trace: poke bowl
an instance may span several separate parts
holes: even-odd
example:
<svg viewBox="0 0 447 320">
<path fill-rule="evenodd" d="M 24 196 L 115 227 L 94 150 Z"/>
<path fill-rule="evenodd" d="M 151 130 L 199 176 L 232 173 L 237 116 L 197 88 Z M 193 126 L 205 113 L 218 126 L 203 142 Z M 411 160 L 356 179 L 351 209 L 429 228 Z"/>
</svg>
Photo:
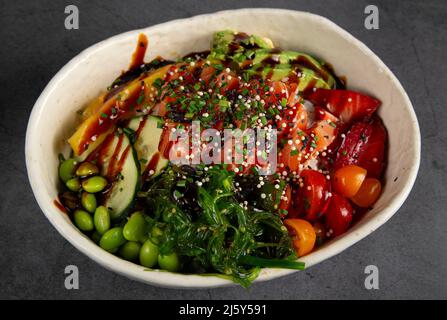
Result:
<svg viewBox="0 0 447 320">
<path fill-rule="evenodd" d="M 276 9 L 243 9 L 226 11 L 173 21 L 115 36 L 90 47 L 74 58 L 54 76 L 35 104 L 27 128 L 25 153 L 29 180 L 39 206 L 58 232 L 79 250 L 104 267 L 132 279 L 159 286 L 179 288 L 204 288 L 228 285 L 234 281 L 246 286 L 253 282 L 273 279 L 319 263 L 341 252 L 370 234 L 396 213 L 409 194 L 416 178 L 420 160 L 420 131 L 410 100 L 398 80 L 383 62 L 361 42 L 327 19 L 311 13 Z M 218 117 L 221 130 L 228 124 L 221 114 L 230 114 L 234 120 L 229 126 L 241 128 L 243 122 L 252 121 L 257 128 L 279 129 L 277 140 L 279 156 L 274 169 L 277 179 L 271 184 L 252 168 L 266 169 L 257 162 L 251 166 L 230 163 L 220 167 L 213 163 L 209 166 L 175 165 L 162 134 L 179 131 L 179 122 L 200 116 L 202 126 L 215 129 Z M 178 161 L 193 160 L 190 154 L 181 150 L 174 153 Z M 257 174 L 256 181 L 237 179 L 252 171 Z M 200 68 L 196 82 L 186 83 L 196 69 Z M 324 186 L 317 190 L 309 181 L 319 180 Z M 206 107 L 211 100 L 214 108 L 197 111 L 198 106 Z M 154 158 L 153 145 L 164 145 Z M 168 180 L 171 185 L 167 194 L 161 192 Z M 379 187 L 366 189 L 366 180 Z M 308 195 L 319 198 L 317 202 L 308 202 Z M 287 202 L 295 197 L 298 208 Z M 361 190 L 374 196 L 360 197 Z M 287 109 L 287 118 L 277 115 Z M 242 194 L 252 187 L 256 193 Z M 269 207 L 265 198 L 277 203 Z M 253 114 L 254 106 L 264 109 Z M 217 231 L 232 224 L 219 235 Z M 177 103 L 179 112 L 172 111 Z M 291 68 L 298 81 L 291 76 Z M 233 195 L 238 189 L 242 195 Z"/>
</svg>

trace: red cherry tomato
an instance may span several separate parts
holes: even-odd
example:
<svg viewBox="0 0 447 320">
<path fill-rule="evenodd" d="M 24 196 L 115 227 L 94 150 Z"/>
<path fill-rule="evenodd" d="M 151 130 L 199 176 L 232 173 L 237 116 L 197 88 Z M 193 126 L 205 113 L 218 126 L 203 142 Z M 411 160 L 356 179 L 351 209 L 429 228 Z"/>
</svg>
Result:
<svg viewBox="0 0 447 320">
<path fill-rule="evenodd" d="M 344 233 L 349 227 L 351 223 L 353 215 L 353 209 L 348 199 L 336 194 L 332 194 L 326 212 L 326 227 L 328 232 L 330 232 L 330 236 L 335 237 Z"/>
<path fill-rule="evenodd" d="M 332 113 L 338 117 L 344 122 L 347 123 L 353 120 L 358 120 L 367 116 L 371 116 L 381 104 L 380 101 L 371 97 L 360 93 L 347 90 L 340 90 L 318 89 L 311 93 L 307 98 L 316 105 L 326 108 Z"/>
<path fill-rule="evenodd" d="M 354 123 L 350 129 L 346 134 L 346 136 L 338 150 L 334 164 L 334 170 L 352 164 L 357 165 L 367 170 L 368 177 L 380 178 L 384 168 L 385 149 L 387 142 L 387 135 L 386 130 L 379 118 L 374 118 Z"/>
<path fill-rule="evenodd" d="M 316 246 L 319 246 L 323 244 L 326 238 L 326 231 L 325 227 L 322 223 L 317 221 L 313 225 L 314 230 L 316 234 Z"/>
<path fill-rule="evenodd" d="M 313 170 L 303 170 L 300 175 L 302 180 L 302 184 L 298 190 L 296 198 L 296 207 L 304 214 L 304 218 L 308 220 L 315 220 L 321 217 L 325 210 L 328 198 L 329 185 L 325 176 L 320 172 Z"/>
</svg>

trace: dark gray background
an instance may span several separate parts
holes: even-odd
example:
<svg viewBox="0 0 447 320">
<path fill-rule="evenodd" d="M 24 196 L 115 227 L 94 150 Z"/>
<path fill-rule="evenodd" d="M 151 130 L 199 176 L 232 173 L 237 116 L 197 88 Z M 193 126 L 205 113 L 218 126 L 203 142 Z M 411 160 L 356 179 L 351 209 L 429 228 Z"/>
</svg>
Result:
<svg viewBox="0 0 447 320">
<path fill-rule="evenodd" d="M 445 185 L 447 181 L 446 162 L 447 117 L 446 104 L 447 62 L 447 1 L 360 1 L 356 0 L 268 1 L 183 1 L 179 0 L 139 1 L 41 1 L 0 1 L 0 102 L 0 171 L 2 179 L 0 197 L 0 298 L 53 299 L 92 298 L 157 299 L 229 299 L 233 298 L 260 299 L 322 299 L 447 298 L 447 226 Z M 82 50 L 99 41 L 122 32 L 171 20 L 226 9 L 244 7 L 276 7 L 308 11 L 326 16 L 368 45 L 395 73 L 406 89 L 415 107 L 422 133 L 422 163 L 417 182 L 408 200 L 394 217 L 377 231 L 341 254 L 307 270 L 284 278 L 254 285 L 248 290 L 237 287 L 189 291 L 161 289 L 129 280 L 104 269 L 80 253 L 56 232 L 37 206 L 27 180 L 24 157 L 24 147 L 26 126 L 33 104 L 47 83 L 62 66 Z M 64 288 L 64 267 L 70 264 L 78 265 L 80 272 L 80 290 L 70 292 Z M 364 27 L 364 7 L 372 2 L 380 9 L 380 30 L 367 31 Z M 80 30 L 67 31 L 64 27 L 64 7 L 69 4 L 76 4 L 80 11 Z M 364 267 L 371 264 L 378 265 L 380 273 L 380 289 L 369 291 L 364 288 Z"/>
</svg>

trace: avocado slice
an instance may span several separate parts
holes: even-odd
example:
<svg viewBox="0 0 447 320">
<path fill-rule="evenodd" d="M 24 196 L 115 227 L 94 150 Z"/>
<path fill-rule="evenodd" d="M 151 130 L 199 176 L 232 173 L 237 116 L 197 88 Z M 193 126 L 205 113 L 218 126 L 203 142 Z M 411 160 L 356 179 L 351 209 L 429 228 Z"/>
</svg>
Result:
<svg viewBox="0 0 447 320">
<path fill-rule="evenodd" d="M 241 32 L 237 32 L 230 30 L 225 30 L 214 33 L 211 44 L 211 52 L 209 58 L 220 60 L 225 60 L 231 56 L 235 61 L 242 61 L 246 59 L 244 55 L 245 52 L 255 49 L 271 49 L 274 47 L 272 42 L 270 39 L 261 37 L 256 35 L 251 35 Z"/>
<path fill-rule="evenodd" d="M 330 89 L 336 87 L 337 80 L 333 75 L 330 70 L 325 67 L 324 63 L 307 54 L 289 50 L 285 51 L 274 48 L 271 40 L 254 35 L 249 35 L 245 33 L 235 32 L 229 30 L 225 30 L 214 33 L 210 58 L 225 61 L 231 61 L 237 64 L 240 69 L 244 70 L 250 75 L 260 75 L 264 78 L 269 78 L 273 80 L 279 80 L 291 76 L 298 77 L 299 90 L 304 91 L 310 88 L 321 88 Z"/>
<path fill-rule="evenodd" d="M 259 70 L 261 66 L 274 68 L 274 70 L 279 69 L 289 69 L 291 73 L 293 70 L 298 74 L 303 74 L 303 80 L 300 80 L 300 86 L 306 87 L 308 83 L 301 83 L 305 80 L 315 79 L 318 82 L 313 86 L 317 87 L 328 88 L 332 88 L 335 86 L 336 82 L 330 71 L 325 68 L 324 65 L 310 55 L 294 51 L 282 51 L 278 52 L 274 50 L 259 49 L 255 51 L 252 69 Z M 285 72 L 281 72 L 282 76 Z"/>
</svg>

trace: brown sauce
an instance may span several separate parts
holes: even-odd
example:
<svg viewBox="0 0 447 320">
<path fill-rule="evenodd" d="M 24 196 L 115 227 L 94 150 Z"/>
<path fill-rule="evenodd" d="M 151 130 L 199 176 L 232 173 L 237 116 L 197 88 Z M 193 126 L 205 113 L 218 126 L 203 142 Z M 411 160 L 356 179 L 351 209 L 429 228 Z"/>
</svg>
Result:
<svg viewBox="0 0 447 320">
<path fill-rule="evenodd" d="M 56 200 L 53 201 L 54 205 L 62 212 L 66 214 L 68 214 L 68 210 L 59 202 L 60 201 L 56 199 Z"/>
<path fill-rule="evenodd" d="M 144 59 L 145 55 L 148 45 L 148 40 L 145 34 L 141 33 L 139 36 L 137 46 L 132 56 L 132 59 L 130 64 L 129 69 L 135 69 L 139 67 L 144 64 Z"/>
</svg>

